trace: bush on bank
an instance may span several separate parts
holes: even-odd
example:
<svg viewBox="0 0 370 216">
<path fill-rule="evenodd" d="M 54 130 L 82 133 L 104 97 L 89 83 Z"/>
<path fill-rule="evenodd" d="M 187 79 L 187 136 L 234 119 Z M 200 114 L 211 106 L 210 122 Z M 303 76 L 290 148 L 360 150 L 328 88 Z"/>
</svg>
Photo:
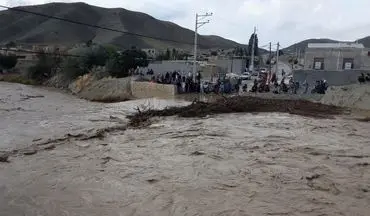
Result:
<svg viewBox="0 0 370 216">
<path fill-rule="evenodd" d="M 4 55 L 0 54 L 0 70 L 6 69 L 6 70 L 14 68 L 18 61 L 17 57 L 14 55 Z"/>
<path fill-rule="evenodd" d="M 8 74 L 6 75 L 0 75 L 0 81 L 6 82 L 17 83 L 28 85 L 37 85 L 38 83 L 33 80 L 27 78 L 19 74 Z"/>
<path fill-rule="evenodd" d="M 135 48 L 130 49 L 120 52 L 113 46 L 91 45 L 92 46 L 72 49 L 67 53 L 70 55 L 64 55 L 57 51 L 53 53 L 45 53 L 41 51 L 38 55 L 38 62 L 33 66 L 29 67 L 25 74 L 25 79 L 33 80 L 37 83 L 45 83 L 55 77 L 61 78 L 65 84 L 65 82 L 71 82 L 77 78 L 91 72 L 95 79 L 100 79 L 107 77 L 121 78 L 131 76 L 130 71 L 139 67 L 144 67 L 148 65 L 148 62 L 146 53 Z M 0 63 L 5 62 L 6 67 L 14 66 L 17 59 L 15 55 L 14 58 L 12 57 L 0 58 Z"/>
</svg>

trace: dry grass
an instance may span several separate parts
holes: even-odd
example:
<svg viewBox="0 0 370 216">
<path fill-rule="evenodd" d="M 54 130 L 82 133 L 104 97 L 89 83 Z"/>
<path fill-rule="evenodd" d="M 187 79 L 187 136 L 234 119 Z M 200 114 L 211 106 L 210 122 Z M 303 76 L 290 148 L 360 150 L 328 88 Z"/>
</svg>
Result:
<svg viewBox="0 0 370 216">
<path fill-rule="evenodd" d="M 17 83 L 28 85 L 35 85 L 39 84 L 35 81 L 27 78 L 19 74 L 7 74 L 5 75 L 0 75 L 0 81 L 6 82 Z"/>
</svg>

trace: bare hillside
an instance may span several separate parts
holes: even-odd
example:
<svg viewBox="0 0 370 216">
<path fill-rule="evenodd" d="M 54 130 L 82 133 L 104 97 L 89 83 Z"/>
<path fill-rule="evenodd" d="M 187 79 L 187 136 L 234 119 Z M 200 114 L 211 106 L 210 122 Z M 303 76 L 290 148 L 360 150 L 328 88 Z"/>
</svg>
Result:
<svg viewBox="0 0 370 216">
<path fill-rule="evenodd" d="M 68 44 L 82 43 L 91 40 L 100 43 L 109 43 L 124 47 L 136 46 L 142 48 L 147 48 L 151 47 L 158 48 L 168 47 L 187 48 L 191 48 L 194 36 L 194 32 L 171 22 L 162 21 L 143 13 L 131 11 L 120 8 L 109 9 L 92 6 L 84 3 L 52 3 L 42 5 L 18 7 L 20 9 L 49 15 L 85 23 L 134 33 L 159 38 L 183 42 L 181 43 L 176 43 L 168 41 L 162 41 L 100 29 L 70 23 L 63 21 L 12 10 L 0 11 L 0 43 L 5 43 L 9 41 L 14 41 L 33 44 L 37 43 L 60 44 Z M 233 41 L 216 36 L 200 36 L 199 39 L 200 48 L 206 49 L 213 48 L 233 48 L 241 45 Z"/>
</svg>

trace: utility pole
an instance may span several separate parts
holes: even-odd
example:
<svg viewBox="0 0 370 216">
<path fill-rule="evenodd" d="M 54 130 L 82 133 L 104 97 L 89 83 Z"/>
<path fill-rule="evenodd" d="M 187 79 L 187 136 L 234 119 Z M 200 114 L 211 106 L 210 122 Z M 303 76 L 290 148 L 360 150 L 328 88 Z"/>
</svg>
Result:
<svg viewBox="0 0 370 216">
<path fill-rule="evenodd" d="M 234 55 L 232 55 L 231 58 L 231 62 L 230 73 L 233 73 L 233 61 Z"/>
<path fill-rule="evenodd" d="M 278 67 L 279 61 L 279 51 L 280 45 L 278 41 L 277 45 L 276 58 L 276 71 L 275 72 L 277 77 L 278 73 L 279 65 Z"/>
<path fill-rule="evenodd" d="M 272 55 L 272 49 L 271 51 L 272 47 L 271 48 L 272 45 L 270 41 L 269 46 L 269 78 L 270 76 L 268 83 L 269 85 L 270 83 L 270 82 L 272 71 L 272 65 L 271 61 Z"/>
<path fill-rule="evenodd" d="M 256 27 L 254 27 L 254 31 L 253 36 L 252 44 L 251 59 L 250 70 L 253 74 L 254 69 L 254 65 L 255 53 L 255 47 L 256 31 Z"/>
<path fill-rule="evenodd" d="M 197 47 L 198 33 L 198 29 L 202 26 L 210 22 L 209 20 L 205 21 L 202 21 L 204 18 L 209 17 L 213 15 L 213 13 L 199 14 L 197 12 L 196 16 L 195 27 L 194 46 L 194 54 L 193 69 L 193 73 L 194 81 L 197 73 Z"/>
</svg>

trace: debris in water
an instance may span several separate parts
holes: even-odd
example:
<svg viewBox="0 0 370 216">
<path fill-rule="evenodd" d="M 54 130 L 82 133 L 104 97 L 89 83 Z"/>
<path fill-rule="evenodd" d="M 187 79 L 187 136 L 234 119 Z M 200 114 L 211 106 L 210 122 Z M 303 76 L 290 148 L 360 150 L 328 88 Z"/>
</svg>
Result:
<svg viewBox="0 0 370 216">
<path fill-rule="evenodd" d="M 107 156 L 100 159 L 104 160 L 100 163 L 103 164 L 105 164 L 112 160 L 118 162 L 122 162 L 109 156 Z"/>
<path fill-rule="evenodd" d="M 368 162 L 364 162 L 362 163 L 358 163 L 355 165 L 360 166 L 366 167 L 364 166 L 369 166 L 369 163 Z"/>
<path fill-rule="evenodd" d="M 194 152 L 189 155 L 194 156 L 198 156 L 205 155 L 205 152 L 197 151 Z"/>
<path fill-rule="evenodd" d="M 149 179 L 145 181 L 147 181 L 147 182 L 152 184 L 157 182 L 160 180 L 156 179 Z"/>
<path fill-rule="evenodd" d="M 56 148 L 57 147 L 53 144 L 45 147 L 44 146 L 44 150 L 52 150 Z"/>
<path fill-rule="evenodd" d="M 238 96 L 236 97 L 226 97 L 209 103 L 197 101 L 194 101 L 191 105 L 180 107 L 169 107 L 162 110 L 151 110 L 153 109 L 143 110 L 137 109 L 137 113 L 128 117 L 130 120 L 130 126 L 135 127 L 149 126 L 151 117 L 169 116 L 190 117 L 203 117 L 214 114 L 231 113 L 240 113 L 247 112 L 251 113 L 266 112 L 280 112 L 311 117 L 322 118 L 329 118 L 335 115 L 343 114 L 344 109 L 339 107 L 312 102 L 304 100 L 272 99 L 261 98 L 248 96 Z"/>
<path fill-rule="evenodd" d="M 364 117 L 366 118 L 361 118 L 357 119 L 357 121 L 364 122 L 370 122 L 370 117 Z"/>
<path fill-rule="evenodd" d="M 33 139 L 32 142 L 36 142 L 42 140 L 42 138 L 35 138 L 37 139 Z"/>
<path fill-rule="evenodd" d="M 37 150 L 35 149 L 29 149 L 31 150 L 26 150 L 22 153 L 25 155 L 33 155 L 37 153 Z"/>
<path fill-rule="evenodd" d="M 312 174 L 314 175 L 306 176 L 306 179 L 310 181 L 311 181 L 320 177 L 322 175 L 318 174 Z"/>
<path fill-rule="evenodd" d="M 0 162 L 9 163 L 9 159 L 8 161 L 9 158 L 9 155 L 5 153 L 4 154 L 0 154 Z"/>
</svg>

